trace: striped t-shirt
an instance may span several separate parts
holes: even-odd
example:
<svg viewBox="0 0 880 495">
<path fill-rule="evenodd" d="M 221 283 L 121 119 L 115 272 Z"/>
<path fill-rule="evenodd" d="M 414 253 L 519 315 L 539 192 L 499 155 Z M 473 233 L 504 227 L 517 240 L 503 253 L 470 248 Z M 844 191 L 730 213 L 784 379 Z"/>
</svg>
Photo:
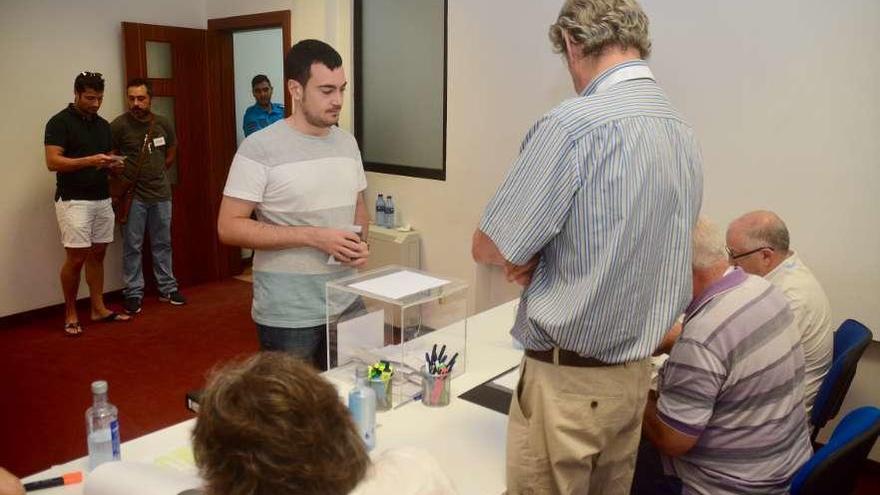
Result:
<svg viewBox="0 0 880 495">
<path fill-rule="evenodd" d="M 683 456 L 663 459 L 667 473 L 682 479 L 685 494 L 738 494 L 747 493 L 786 494 L 793 473 L 812 455 L 804 403 L 804 360 L 793 316 L 781 291 L 763 279 L 735 269 L 710 287 L 687 308 L 682 333 L 660 373 L 658 385 L 658 418 L 681 434 L 698 437 L 697 444 Z"/>
<path fill-rule="evenodd" d="M 275 225 L 328 227 L 349 230 L 353 227 L 357 195 L 367 186 L 357 142 L 350 134 L 334 126 L 326 136 L 317 137 L 304 134 L 294 129 L 283 119 L 249 136 L 242 142 L 234 158 L 223 195 L 257 203 L 255 211 L 259 221 Z M 254 321 L 267 326 L 299 328 L 321 325 L 325 320 L 325 282 L 354 273 L 353 269 L 340 265 L 328 265 L 328 254 L 313 248 L 302 247 L 277 250 L 256 250 L 253 263 L 254 292 L 252 314 Z"/>
<path fill-rule="evenodd" d="M 479 228 L 493 241 L 507 261 L 523 265 L 537 253 L 541 256 L 531 282 L 523 294 L 512 333 L 527 349 L 546 350 L 555 346 L 609 363 L 633 361 L 649 356 L 690 299 L 691 231 L 700 208 L 702 193 L 701 154 L 693 131 L 667 98 L 643 60 L 621 63 L 598 76 L 578 97 L 563 102 L 538 121 L 523 140 L 521 153 L 488 206 Z"/>
</svg>

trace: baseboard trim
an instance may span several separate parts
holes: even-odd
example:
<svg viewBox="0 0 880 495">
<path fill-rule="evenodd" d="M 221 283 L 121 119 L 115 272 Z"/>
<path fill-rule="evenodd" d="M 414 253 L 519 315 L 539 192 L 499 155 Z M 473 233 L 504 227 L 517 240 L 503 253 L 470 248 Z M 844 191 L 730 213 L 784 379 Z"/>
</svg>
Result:
<svg viewBox="0 0 880 495">
<path fill-rule="evenodd" d="M 44 318 L 54 314 L 58 315 L 59 321 L 63 320 L 64 310 L 64 303 L 47 306 L 5 316 L 0 318 L 0 330 L 18 326 L 30 320 L 37 318 Z M 104 296 L 106 302 L 121 303 L 123 299 L 122 289 L 106 292 Z M 85 296 L 77 300 L 77 306 L 78 310 L 89 310 L 89 297 Z"/>
</svg>

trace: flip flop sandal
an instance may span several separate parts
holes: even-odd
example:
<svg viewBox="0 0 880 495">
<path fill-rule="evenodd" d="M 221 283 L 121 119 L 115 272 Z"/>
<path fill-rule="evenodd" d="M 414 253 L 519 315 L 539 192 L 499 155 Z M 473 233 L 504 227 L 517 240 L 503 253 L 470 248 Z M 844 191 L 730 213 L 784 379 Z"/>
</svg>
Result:
<svg viewBox="0 0 880 495">
<path fill-rule="evenodd" d="M 77 337 L 81 336 L 83 332 L 83 328 L 79 322 L 71 322 L 69 323 L 65 323 L 64 328 L 64 332 L 65 336 L 72 337 Z"/>
<path fill-rule="evenodd" d="M 98 319 L 92 321 L 99 322 L 127 322 L 131 320 L 131 317 L 127 318 L 120 314 L 115 312 L 111 312 L 111 313 L 105 316 Z"/>
</svg>

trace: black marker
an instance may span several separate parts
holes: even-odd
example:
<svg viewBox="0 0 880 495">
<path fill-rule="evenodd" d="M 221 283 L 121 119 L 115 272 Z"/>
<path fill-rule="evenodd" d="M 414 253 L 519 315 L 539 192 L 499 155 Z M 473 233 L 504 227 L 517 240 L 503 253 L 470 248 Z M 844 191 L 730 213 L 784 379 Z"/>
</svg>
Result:
<svg viewBox="0 0 880 495">
<path fill-rule="evenodd" d="M 65 474 L 60 477 L 51 478 L 27 483 L 23 485 L 25 491 L 31 491 L 55 487 L 83 482 L 82 481 L 83 477 L 82 472 L 78 471 Z"/>
</svg>

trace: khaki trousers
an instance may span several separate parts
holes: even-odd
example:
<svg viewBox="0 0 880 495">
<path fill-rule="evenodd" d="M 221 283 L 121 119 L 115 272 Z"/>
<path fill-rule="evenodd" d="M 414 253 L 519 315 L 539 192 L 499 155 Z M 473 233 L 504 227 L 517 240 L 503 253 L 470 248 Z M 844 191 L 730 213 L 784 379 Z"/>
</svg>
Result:
<svg viewBox="0 0 880 495">
<path fill-rule="evenodd" d="M 556 365 L 524 357 L 522 362 L 519 383 L 510 408 L 507 442 L 507 482 L 509 495 L 580 494 L 629 495 L 641 431 L 641 423 L 650 382 L 651 366 L 649 358 L 634 362 L 608 367 L 573 367 Z"/>
</svg>

